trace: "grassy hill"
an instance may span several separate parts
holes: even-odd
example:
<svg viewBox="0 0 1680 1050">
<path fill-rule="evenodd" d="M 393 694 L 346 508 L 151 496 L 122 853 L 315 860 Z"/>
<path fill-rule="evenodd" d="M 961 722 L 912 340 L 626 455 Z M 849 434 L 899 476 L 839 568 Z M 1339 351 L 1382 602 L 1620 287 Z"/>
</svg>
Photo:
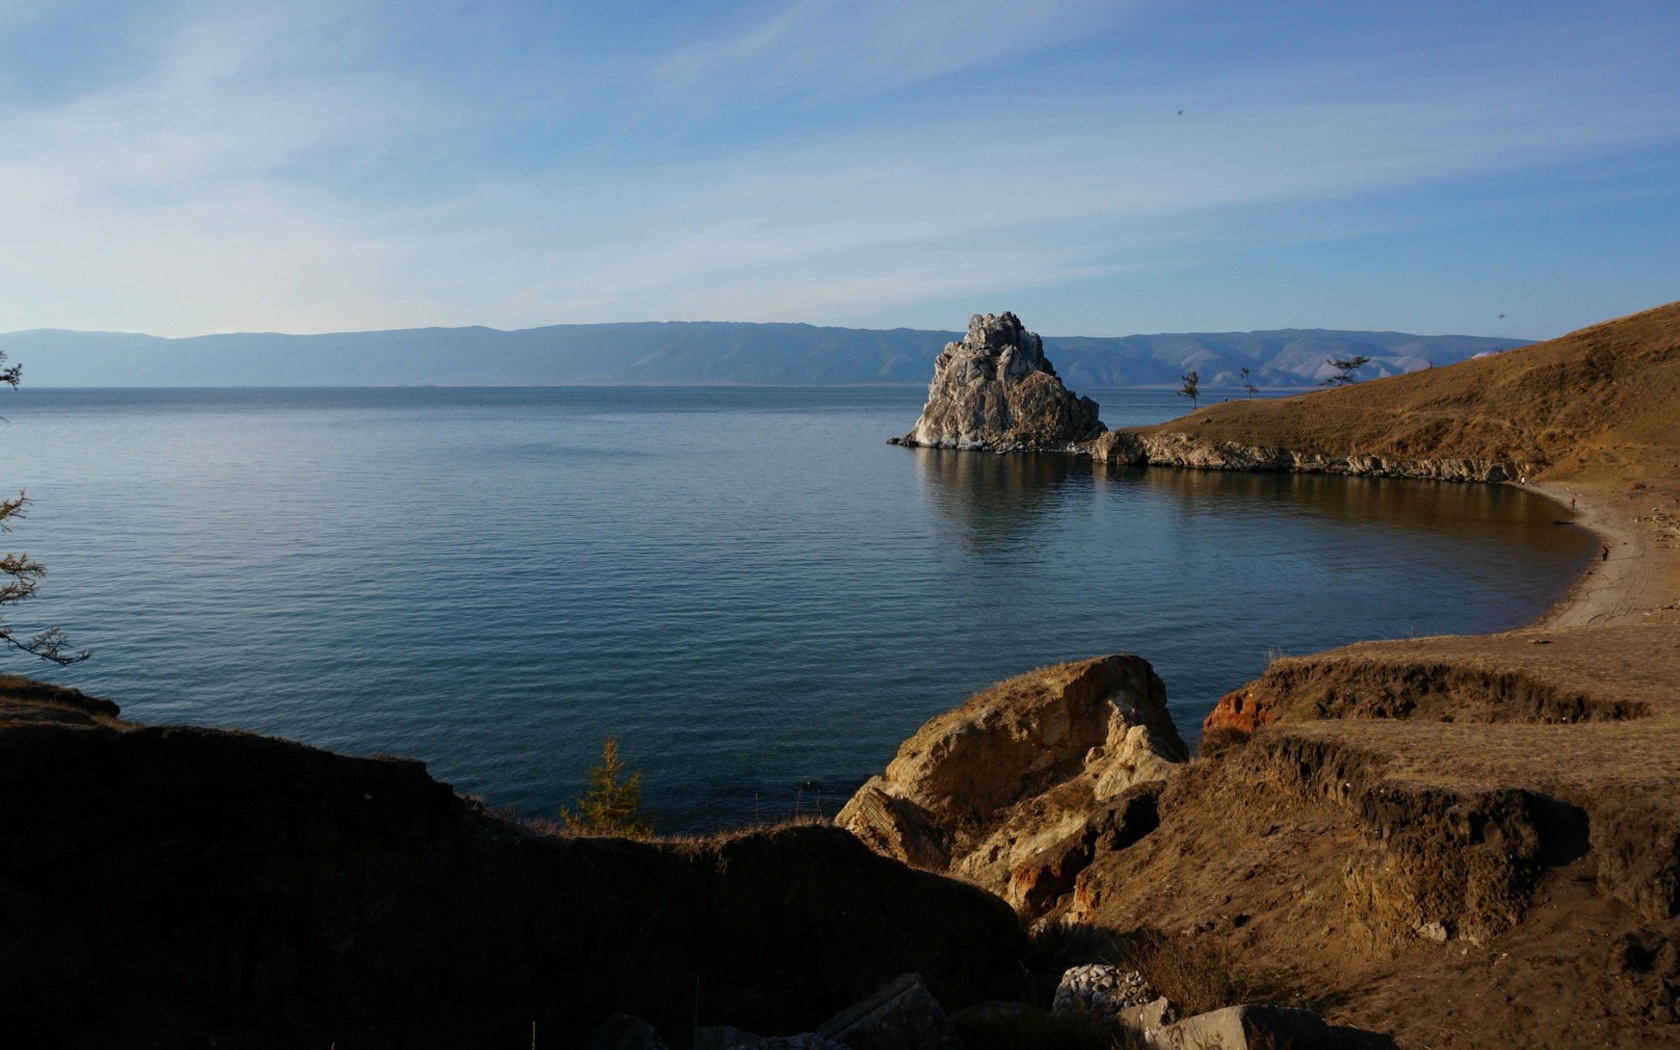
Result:
<svg viewBox="0 0 1680 1050">
<path fill-rule="evenodd" d="M 1680 477 L 1680 306 L 1679 302 L 1577 331 L 1554 340 L 1454 364 L 1279 400 L 1238 400 L 1211 405 L 1178 420 L 1139 431 L 1146 434 L 1183 434 L 1205 441 L 1280 447 L 1342 456 L 1358 454 L 1420 459 L 1445 458 L 1515 459 L 1549 464 L 1548 479 L 1571 477 L 1588 467 L 1604 467 L 1638 477 Z"/>
</svg>

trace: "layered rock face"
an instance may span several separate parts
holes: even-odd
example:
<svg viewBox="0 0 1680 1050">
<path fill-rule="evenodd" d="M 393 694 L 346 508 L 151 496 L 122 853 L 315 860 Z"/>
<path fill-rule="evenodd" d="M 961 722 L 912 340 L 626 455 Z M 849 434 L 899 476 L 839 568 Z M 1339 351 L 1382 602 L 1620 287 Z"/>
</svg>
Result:
<svg viewBox="0 0 1680 1050">
<path fill-rule="evenodd" d="M 1075 876 L 1104 845 L 1119 849 L 1154 826 L 1154 799 L 1171 769 L 1189 756 L 1166 710 L 1165 688 L 1146 660 L 1130 655 L 1114 655 L 1042 669 L 1001 683 L 927 723 L 902 747 L 884 775 L 870 778 L 835 819 L 876 851 L 932 871 L 953 874 L 1003 895 L 1022 912 L 1037 913 L 1072 885 Z"/>
<path fill-rule="evenodd" d="M 937 359 L 927 402 L 914 428 L 900 442 L 914 446 L 1005 451 L 1062 450 L 1075 443 L 1089 441 L 1103 432 L 1096 402 L 1068 391 L 1043 353 L 1041 337 L 1026 330 L 1013 312 L 972 316 L 965 339 L 948 344 Z"/>
</svg>

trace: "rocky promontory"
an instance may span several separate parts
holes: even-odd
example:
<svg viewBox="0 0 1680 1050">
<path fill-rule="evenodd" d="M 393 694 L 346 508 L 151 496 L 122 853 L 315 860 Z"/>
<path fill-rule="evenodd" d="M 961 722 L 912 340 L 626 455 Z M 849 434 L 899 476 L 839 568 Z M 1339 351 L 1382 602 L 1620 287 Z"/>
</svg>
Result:
<svg viewBox="0 0 1680 1050">
<path fill-rule="evenodd" d="M 1009 312 L 972 316 L 964 339 L 947 344 L 936 360 L 927 403 L 913 429 L 897 442 L 910 446 L 1001 451 L 1063 451 L 1076 444 L 1092 440 L 1104 431 L 1096 401 L 1069 392 L 1044 354 L 1041 337 L 1026 330 L 1017 316 Z"/>
<path fill-rule="evenodd" d="M 924 869 L 957 875 L 1001 895 L 1025 913 L 1071 888 L 1072 879 L 1104 843 L 1136 839 L 1153 827 L 1153 801 L 1171 768 L 1189 757 L 1167 711 L 1165 688 L 1146 660 L 1130 655 L 1113 655 L 1036 670 L 982 691 L 960 707 L 932 719 L 902 746 L 884 775 L 871 778 L 840 812 L 835 821 L 878 851 Z"/>
</svg>

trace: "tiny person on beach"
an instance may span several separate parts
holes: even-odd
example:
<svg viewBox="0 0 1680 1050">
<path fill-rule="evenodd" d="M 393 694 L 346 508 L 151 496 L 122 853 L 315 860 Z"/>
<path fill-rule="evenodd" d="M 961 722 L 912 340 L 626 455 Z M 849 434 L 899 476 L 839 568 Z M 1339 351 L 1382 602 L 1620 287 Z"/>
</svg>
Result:
<svg viewBox="0 0 1680 1050">
<path fill-rule="evenodd" d="M 1601 560 L 1607 561 L 1610 553 L 1610 547 L 1607 543 L 1601 546 Z"/>
</svg>

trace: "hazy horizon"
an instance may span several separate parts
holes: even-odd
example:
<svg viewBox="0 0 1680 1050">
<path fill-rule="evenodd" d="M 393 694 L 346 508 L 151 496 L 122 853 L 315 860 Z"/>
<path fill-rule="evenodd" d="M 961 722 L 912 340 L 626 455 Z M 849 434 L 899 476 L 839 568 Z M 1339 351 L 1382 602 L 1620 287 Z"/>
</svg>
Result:
<svg viewBox="0 0 1680 1050">
<path fill-rule="evenodd" d="M 507 334 L 558 328 L 671 325 L 744 325 L 809 328 L 869 332 L 905 331 L 961 337 L 966 327 L 941 327 L 844 325 L 792 320 L 742 321 L 721 319 L 680 319 L 674 318 L 581 322 L 556 322 L 510 327 L 481 323 L 445 325 L 401 325 L 381 328 L 311 331 L 296 331 L 273 329 L 206 332 L 172 336 L 137 330 L 88 329 L 60 326 L 48 326 L 0 331 L 0 337 L 40 332 L 59 332 L 90 335 L 136 336 L 173 342 L 228 336 L 272 336 L 305 338 L 322 336 L 388 334 L 425 331 L 460 331 L 483 330 Z M 1323 325 L 1287 325 L 1275 328 L 1190 329 L 1169 331 L 1140 331 L 1098 336 L 1083 332 L 1040 332 L 1028 325 L 1028 329 L 1046 339 L 1098 339 L 1107 340 L 1196 335 L 1249 335 L 1274 332 L 1351 332 L 1418 337 L 1512 339 L 1488 333 L 1458 332 L 1423 332 L 1339 328 Z M 1524 344 L 1541 340 L 1517 339 Z"/>
</svg>

